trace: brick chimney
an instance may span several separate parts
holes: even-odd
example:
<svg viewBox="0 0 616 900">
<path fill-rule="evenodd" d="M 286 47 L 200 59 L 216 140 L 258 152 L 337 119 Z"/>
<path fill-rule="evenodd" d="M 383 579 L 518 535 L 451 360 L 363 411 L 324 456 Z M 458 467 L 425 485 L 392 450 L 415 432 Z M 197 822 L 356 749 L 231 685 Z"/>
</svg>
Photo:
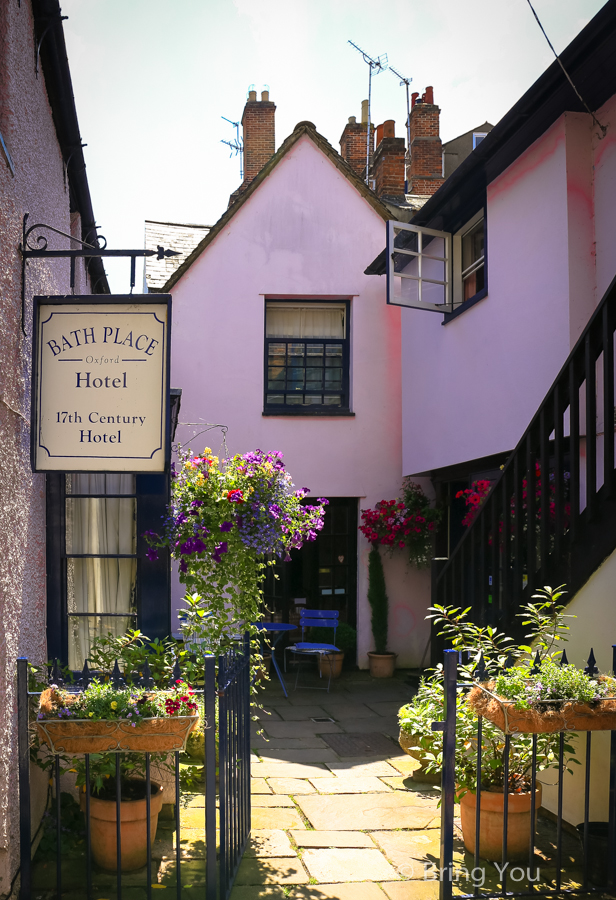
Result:
<svg viewBox="0 0 616 900">
<path fill-rule="evenodd" d="M 275 153 L 275 104 L 269 101 L 269 91 L 262 91 L 260 101 L 257 100 L 257 94 L 254 90 L 249 92 L 249 96 L 244 109 L 242 118 L 244 149 L 244 181 L 242 188 L 247 187 L 269 161 Z"/>
<path fill-rule="evenodd" d="M 412 94 L 412 107 L 410 115 L 410 163 L 408 175 L 408 193 L 426 195 L 433 195 L 444 181 L 442 174 L 442 144 L 439 131 L 440 108 L 434 104 L 433 87 L 428 86 L 420 99 L 418 92 Z"/>
<path fill-rule="evenodd" d="M 374 188 L 378 198 L 403 201 L 405 196 L 405 138 L 395 138 L 395 122 L 391 119 L 376 127 L 376 149 L 373 160 L 372 173 L 375 183 Z"/>
<path fill-rule="evenodd" d="M 357 174 L 361 178 L 365 181 L 366 171 L 367 117 L 368 100 L 364 100 L 362 104 L 362 122 L 357 124 L 355 116 L 351 116 L 346 124 L 340 139 L 340 151 L 342 156 Z M 372 158 L 374 146 L 374 126 L 371 126 L 370 156 Z"/>
</svg>

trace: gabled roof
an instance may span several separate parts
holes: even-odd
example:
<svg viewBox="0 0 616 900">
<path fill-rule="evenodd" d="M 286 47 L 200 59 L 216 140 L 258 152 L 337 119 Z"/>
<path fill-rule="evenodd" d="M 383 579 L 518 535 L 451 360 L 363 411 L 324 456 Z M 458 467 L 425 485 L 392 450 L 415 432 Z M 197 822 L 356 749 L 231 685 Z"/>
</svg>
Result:
<svg viewBox="0 0 616 900">
<path fill-rule="evenodd" d="M 156 256 L 145 257 L 145 281 L 149 291 L 156 291 L 161 289 L 173 273 L 185 260 L 209 231 L 211 226 L 186 223 L 172 223 L 145 219 L 145 250 L 156 250 L 158 246 L 162 246 L 166 249 L 174 251 L 178 255 L 165 257 L 161 260 Z"/>
<path fill-rule="evenodd" d="M 567 111 L 587 112 L 564 75 L 558 62 L 554 61 L 478 146 L 460 165 L 411 220 L 415 224 L 455 232 L 470 218 L 469 209 L 476 211 L 483 203 L 486 187 L 539 138 Z M 616 91 L 616 0 L 609 0 L 560 55 L 560 60 L 583 98 L 593 111 L 599 109 Z M 365 274 L 384 274 L 386 267 L 384 250 L 365 270 Z"/>
<path fill-rule="evenodd" d="M 154 290 L 168 293 L 195 261 L 213 241 L 250 197 L 254 194 L 283 158 L 302 137 L 307 136 L 350 182 L 381 218 L 387 222 L 393 215 L 344 159 L 317 130 L 312 122 L 302 121 L 296 125 L 294 130 L 286 139 L 274 155 L 258 175 L 226 211 L 180 266 L 173 273 L 162 287 Z"/>
</svg>

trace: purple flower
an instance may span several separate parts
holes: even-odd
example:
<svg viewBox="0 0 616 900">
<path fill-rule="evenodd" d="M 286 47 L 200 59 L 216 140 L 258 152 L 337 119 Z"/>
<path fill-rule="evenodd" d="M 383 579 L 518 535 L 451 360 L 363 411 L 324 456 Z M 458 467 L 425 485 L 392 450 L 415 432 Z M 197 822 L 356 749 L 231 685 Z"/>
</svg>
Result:
<svg viewBox="0 0 616 900">
<path fill-rule="evenodd" d="M 222 554 L 228 552 L 228 546 L 227 542 L 223 542 L 216 546 L 216 547 L 212 557 L 216 563 L 221 563 Z"/>
<path fill-rule="evenodd" d="M 196 500 L 191 502 L 191 507 L 199 507 L 203 506 L 204 501 L 200 500 Z"/>
<path fill-rule="evenodd" d="M 183 558 L 180 562 L 179 567 L 179 571 L 183 573 L 185 573 L 188 571 L 188 567 L 187 563 Z"/>
<path fill-rule="evenodd" d="M 146 552 L 146 556 L 148 560 L 153 561 L 158 560 L 159 556 L 158 555 L 158 551 L 154 548 L 150 547 Z"/>
<path fill-rule="evenodd" d="M 221 522 L 220 529 L 222 532 L 229 532 L 232 530 L 233 524 L 232 522 L 226 521 L 222 523 Z"/>
</svg>

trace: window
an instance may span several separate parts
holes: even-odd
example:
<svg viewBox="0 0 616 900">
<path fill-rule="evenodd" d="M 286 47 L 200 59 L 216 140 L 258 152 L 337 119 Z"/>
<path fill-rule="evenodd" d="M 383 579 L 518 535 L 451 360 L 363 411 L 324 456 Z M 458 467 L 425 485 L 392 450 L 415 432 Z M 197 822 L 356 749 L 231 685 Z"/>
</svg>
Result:
<svg viewBox="0 0 616 900">
<path fill-rule="evenodd" d="M 136 625 L 136 491 L 134 475 L 88 474 L 68 474 L 65 480 L 65 535 L 68 636 L 68 665 L 74 671 L 82 668 L 94 638 L 109 632 L 118 635 Z"/>
<path fill-rule="evenodd" d="M 482 142 L 487 135 L 487 133 L 473 132 L 473 150 Z"/>
<path fill-rule="evenodd" d="M 413 225 L 390 221 L 387 230 L 387 303 L 445 313 L 452 312 L 450 274 L 451 248 L 451 234 Z"/>
<path fill-rule="evenodd" d="M 453 238 L 454 288 L 453 292 L 454 310 L 466 302 L 475 298 L 479 295 L 484 296 L 486 284 L 485 271 L 485 224 L 484 211 L 480 210 Z"/>
<path fill-rule="evenodd" d="M 304 303 L 267 301 L 265 313 L 265 394 L 264 413 L 334 413 L 349 410 L 348 347 L 347 328 L 348 302 Z"/>
</svg>

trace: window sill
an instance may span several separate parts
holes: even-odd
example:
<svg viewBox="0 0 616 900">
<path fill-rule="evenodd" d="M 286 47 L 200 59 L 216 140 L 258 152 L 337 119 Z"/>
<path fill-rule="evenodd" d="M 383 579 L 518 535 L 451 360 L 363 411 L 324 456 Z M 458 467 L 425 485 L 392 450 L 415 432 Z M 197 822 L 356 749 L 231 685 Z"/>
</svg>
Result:
<svg viewBox="0 0 616 900">
<path fill-rule="evenodd" d="M 452 312 L 444 314 L 442 325 L 445 325 L 456 318 L 470 308 L 483 299 L 488 295 L 488 288 L 483 288 L 468 300 L 463 303 Z"/>
<path fill-rule="evenodd" d="M 262 412 L 262 416 L 267 417 L 280 417 L 295 416 L 318 417 L 354 417 L 355 413 L 347 409 L 333 408 L 329 409 L 323 408 L 313 409 L 301 408 L 299 409 L 289 408 L 275 410 L 271 409 L 267 409 Z"/>
</svg>

